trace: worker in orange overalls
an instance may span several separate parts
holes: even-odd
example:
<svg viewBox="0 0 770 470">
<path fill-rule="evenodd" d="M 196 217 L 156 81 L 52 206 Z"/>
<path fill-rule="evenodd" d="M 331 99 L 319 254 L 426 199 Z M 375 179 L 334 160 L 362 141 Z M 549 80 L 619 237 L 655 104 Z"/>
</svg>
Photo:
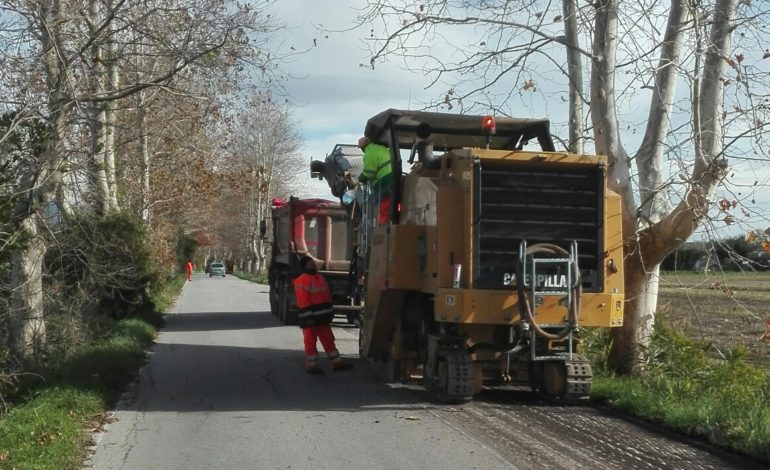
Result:
<svg viewBox="0 0 770 470">
<path fill-rule="evenodd" d="M 318 352 L 316 343 L 319 339 L 334 371 L 342 371 L 351 369 L 352 365 L 343 361 L 335 344 L 335 338 L 330 326 L 333 316 L 330 289 L 324 277 L 317 273 L 317 267 L 314 260 L 308 256 L 304 256 L 300 263 L 303 273 L 294 280 L 294 289 L 296 304 L 299 309 L 299 325 L 303 332 L 305 356 L 305 371 L 310 374 L 322 374 L 323 370 L 318 365 Z"/>
<path fill-rule="evenodd" d="M 192 262 L 188 260 L 187 265 L 186 263 L 187 280 L 190 281 L 192 280 L 192 276 L 193 268 Z"/>
</svg>

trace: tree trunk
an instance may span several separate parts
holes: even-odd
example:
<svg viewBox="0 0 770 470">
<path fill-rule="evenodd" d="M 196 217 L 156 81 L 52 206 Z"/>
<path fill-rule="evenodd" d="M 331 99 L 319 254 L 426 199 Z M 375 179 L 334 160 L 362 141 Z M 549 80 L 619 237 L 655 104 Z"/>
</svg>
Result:
<svg viewBox="0 0 770 470">
<path fill-rule="evenodd" d="M 275 169 L 275 154 L 272 153 L 267 156 L 271 159 L 264 166 L 262 172 L 264 183 L 260 188 L 260 202 L 258 207 L 259 221 L 263 220 L 268 221 L 270 217 L 270 194 L 273 187 L 272 182 Z M 258 273 L 263 273 L 268 270 L 267 255 L 267 251 L 271 244 L 260 238 L 257 252 L 258 260 L 258 264 L 257 269 Z M 268 233 L 270 230 L 270 226 L 268 223 Z"/>
<path fill-rule="evenodd" d="M 105 117 L 104 162 L 104 169 L 106 174 L 107 190 L 107 208 L 110 213 L 118 212 L 119 208 L 116 175 L 115 150 L 115 113 L 114 109 L 115 105 L 113 102 L 105 102 Z"/>
<path fill-rule="evenodd" d="M 147 112 L 144 97 L 144 92 L 140 92 L 138 112 L 140 148 L 141 158 L 141 219 L 148 226 L 150 222 L 150 154 L 146 122 L 146 116 Z"/>
<path fill-rule="evenodd" d="M 9 347 L 15 357 L 23 362 L 27 362 L 33 357 L 42 351 L 46 341 L 46 331 L 44 319 L 42 273 L 43 258 L 46 250 L 45 242 L 39 232 L 40 217 L 36 214 L 30 214 L 17 222 L 17 229 L 24 231 L 24 246 L 14 251 L 11 257 L 11 319 L 9 333 Z"/>
<path fill-rule="evenodd" d="M 720 0 L 715 7 L 711 32 L 704 70 L 703 88 L 697 98 L 699 112 L 693 119 L 695 150 L 695 163 L 690 187 L 679 205 L 661 220 L 644 229 L 634 228 L 633 237 L 626 236 L 625 287 L 626 302 L 623 327 L 612 330 L 613 346 L 609 359 L 611 367 L 620 372 L 631 372 L 639 366 L 643 347 L 647 344 L 654 325 L 659 279 L 658 275 L 660 263 L 665 256 L 682 243 L 694 232 L 708 212 L 715 190 L 727 171 L 726 159 L 722 152 L 723 146 L 722 114 L 723 110 L 723 75 L 726 68 L 724 58 L 729 55 L 730 42 L 738 0 Z M 676 56 L 675 42 L 663 45 L 662 58 L 668 53 L 672 58 Z M 661 90 L 661 97 L 653 97 L 653 106 L 658 98 L 664 106 L 668 95 L 672 96 L 673 90 Z M 672 15 L 679 14 L 684 22 L 688 12 L 683 12 L 684 4 L 672 7 Z M 647 180 L 648 190 L 654 190 L 654 174 Z M 659 74 L 656 80 L 670 83 L 671 78 Z M 656 204 L 652 204 L 647 213 L 653 216 L 660 211 L 654 208 Z M 651 115 L 650 119 L 666 119 L 660 115 Z M 624 233 L 628 235 L 628 229 L 624 226 Z M 669 22 L 669 33 L 673 26 Z M 649 153 L 643 158 L 651 158 Z M 651 142 L 658 138 L 653 136 Z"/>
<path fill-rule="evenodd" d="M 106 137 L 107 122 L 106 103 L 94 102 L 91 106 L 91 122 L 92 144 L 91 154 L 92 164 L 92 186 L 95 192 L 95 209 L 98 214 L 103 215 L 109 212 L 109 185 L 107 172 L 105 167 L 104 154 L 106 147 L 107 135 Z M 93 43 L 91 49 L 93 67 L 91 71 L 91 93 L 97 95 L 105 92 L 105 80 L 104 53 L 97 36 L 102 20 L 101 6 L 99 0 L 90 0 L 88 12 L 91 39 Z"/>
<path fill-rule="evenodd" d="M 669 210 L 668 199 L 665 192 L 663 160 L 666 139 L 669 131 L 671 115 L 676 92 L 676 85 L 681 53 L 690 26 L 688 22 L 690 14 L 689 0 L 674 0 L 671 5 L 667 27 L 661 48 L 661 54 L 655 78 L 655 84 L 652 96 L 645 135 L 636 156 L 636 161 L 639 179 L 641 225 L 646 226 L 660 221 Z"/>
<path fill-rule="evenodd" d="M 568 152 L 581 155 L 584 151 L 583 120 L 583 82 L 581 53 L 577 48 L 579 44 L 577 10 L 576 0 L 563 0 L 563 13 L 567 48 L 566 52 L 568 65 L 569 87 L 569 141 Z"/>
<path fill-rule="evenodd" d="M 639 253 L 639 245 L 631 247 L 625 246 L 632 254 L 626 257 L 624 264 L 625 288 L 624 323 L 622 327 L 611 329 L 612 345 L 609 360 L 610 365 L 616 372 L 624 374 L 636 371 L 641 364 L 640 360 L 642 350 L 649 342 L 654 327 L 657 305 L 659 282 L 659 265 L 649 268 L 645 266 L 641 256 L 632 253 Z"/>
<path fill-rule="evenodd" d="M 630 168 L 627 154 L 622 144 L 619 131 L 615 97 L 615 70 L 617 43 L 618 13 L 616 0 L 598 0 L 594 5 L 596 9 L 596 15 L 593 47 L 594 57 L 592 62 L 590 110 L 597 153 L 608 157 L 609 165 L 609 179 L 608 186 L 622 196 L 623 206 L 623 227 L 626 238 L 633 235 L 635 228 L 635 215 L 636 209 L 630 179 Z"/>
<path fill-rule="evenodd" d="M 107 177 L 108 196 L 107 201 L 109 211 L 113 213 L 119 211 L 117 180 L 116 175 L 115 141 L 116 129 L 116 116 L 115 109 L 117 105 L 117 101 L 108 101 L 104 103 L 105 109 L 105 132 L 104 165 Z M 120 85 L 119 69 L 117 62 L 116 41 L 114 29 L 109 27 L 109 35 L 108 42 L 105 48 L 107 64 L 106 68 L 107 76 L 107 91 L 112 92 L 118 89 Z M 106 4 L 111 11 L 114 3 L 110 1 Z"/>
<path fill-rule="evenodd" d="M 597 153 L 607 155 L 609 162 L 609 187 L 621 195 L 623 211 L 623 230 L 626 252 L 624 263 L 626 299 L 623 328 L 612 328 L 613 348 L 610 354 L 610 365 L 616 370 L 623 372 L 632 370 L 638 355 L 640 342 L 646 339 L 653 324 L 652 317 L 646 314 L 647 301 L 649 274 L 641 266 L 636 238 L 636 206 L 630 181 L 629 161 L 620 139 L 615 99 L 615 66 L 617 45 L 618 5 L 617 0 L 600 0 L 594 4 L 596 11 L 593 48 L 594 54 L 591 82 L 591 116 L 594 129 L 595 144 Z"/>
<path fill-rule="evenodd" d="M 22 178 L 24 186 L 24 197 L 17 203 L 14 213 L 14 224 L 17 230 L 21 231 L 25 243 L 13 252 L 11 258 L 11 313 L 8 343 L 11 353 L 22 361 L 26 361 L 42 350 L 46 341 L 46 332 L 44 320 L 42 275 L 44 257 L 47 247 L 40 229 L 46 221 L 41 215 L 53 210 L 49 207 L 62 183 L 62 169 L 64 162 L 61 145 L 66 126 L 66 117 L 71 105 L 65 94 L 55 89 L 49 97 L 50 121 L 50 130 L 43 143 L 43 149 L 36 169 L 31 169 L 30 174 Z M 47 64 L 49 82 L 63 84 L 56 78 L 61 78 L 59 66 L 51 62 Z M 51 50 L 46 55 L 47 60 L 57 61 L 51 56 L 56 54 Z"/>
<path fill-rule="evenodd" d="M 41 226 L 45 221 L 41 215 L 50 210 L 49 206 L 62 182 L 62 172 L 65 160 L 61 143 L 65 134 L 68 113 L 72 105 L 72 100 L 68 93 L 71 77 L 70 64 L 63 61 L 59 53 L 63 42 L 62 21 L 63 16 L 60 0 L 42 0 L 37 5 L 42 23 L 39 31 L 48 98 L 48 120 L 50 128 L 44 139 L 40 158 L 31 163 L 28 174 L 22 176 L 20 190 L 21 198 L 15 207 L 13 219 L 15 227 L 22 232 L 26 242 L 11 254 L 11 311 L 8 343 L 12 354 L 22 360 L 27 360 L 43 348 L 46 340 L 43 304 L 42 279 L 43 258 L 46 251 L 46 245 L 41 233 Z"/>
<path fill-rule="evenodd" d="M 257 267 L 257 247 L 259 235 L 258 232 L 258 217 L 259 195 L 259 177 L 252 171 L 251 181 L 256 183 L 256 188 L 251 188 L 248 206 L 247 248 L 248 252 L 249 270 L 250 274 L 255 274 Z M 255 200 L 255 195 L 257 196 Z"/>
<path fill-rule="evenodd" d="M 92 148 L 91 152 L 92 166 L 92 186 L 95 192 L 95 199 L 94 204 L 97 214 L 102 215 L 109 213 L 109 187 L 107 173 L 104 164 L 104 159 L 106 119 L 106 114 L 104 110 L 104 103 L 94 103 L 92 111 Z"/>
</svg>

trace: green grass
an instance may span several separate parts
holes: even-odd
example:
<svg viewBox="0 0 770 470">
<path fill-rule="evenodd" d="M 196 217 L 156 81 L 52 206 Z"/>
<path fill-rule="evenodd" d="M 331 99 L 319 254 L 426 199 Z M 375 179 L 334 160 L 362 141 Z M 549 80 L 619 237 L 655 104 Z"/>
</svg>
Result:
<svg viewBox="0 0 770 470">
<path fill-rule="evenodd" d="M 161 314 L 169 309 L 184 286 L 186 282 L 186 276 L 179 274 L 164 280 L 157 289 L 152 292 L 153 311 L 150 315 L 154 315 L 157 319 L 161 319 Z M 162 322 L 155 321 L 151 317 L 149 322 L 160 327 Z"/>
<path fill-rule="evenodd" d="M 268 277 L 267 273 L 256 274 L 252 274 L 245 272 L 237 272 L 233 274 L 241 279 L 242 279 L 261 284 L 268 285 Z"/>
<path fill-rule="evenodd" d="M 156 327 L 142 319 L 132 318 L 116 322 L 107 338 L 81 348 L 71 355 L 56 362 L 56 367 L 42 372 L 46 381 L 29 384 L 16 397 L 9 411 L 0 417 L 0 469 L 81 469 L 90 437 L 90 428 L 100 421 L 106 407 L 112 406 L 145 360 L 145 351 L 156 335 Z M 154 295 L 156 309 L 168 307 L 185 282 L 181 277 Z"/>
<path fill-rule="evenodd" d="M 84 449 L 89 439 L 87 425 L 99 415 L 103 408 L 103 402 L 98 393 L 70 387 L 59 387 L 53 386 L 36 391 L 25 403 L 11 409 L 0 421 L 0 468 L 15 469 L 57 469 L 80 468 L 84 455 Z"/>
<path fill-rule="evenodd" d="M 650 346 L 645 352 L 646 363 L 643 371 L 632 377 L 621 377 L 610 374 L 603 365 L 603 348 L 597 346 L 604 338 L 599 338 L 588 350 L 595 364 L 596 373 L 592 397 L 616 409 L 662 425 L 683 434 L 702 438 L 714 444 L 746 454 L 770 463 L 770 375 L 747 362 L 742 350 L 732 350 L 727 360 L 714 359 L 709 352 L 710 345 L 690 339 L 658 323 Z"/>
<path fill-rule="evenodd" d="M 106 405 L 114 403 L 120 392 L 143 362 L 145 348 L 152 343 L 155 331 L 151 325 L 139 319 L 126 319 L 116 324 L 110 338 L 82 349 L 63 364 L 60 370 L 51 372 L 47 383 L 29 389 L 19 403 L 0 419 L 0 468 L 35 469 L 57 469 L 80 468 L 89 437 L 88 424 L 99 418 Z"/>
</svg>

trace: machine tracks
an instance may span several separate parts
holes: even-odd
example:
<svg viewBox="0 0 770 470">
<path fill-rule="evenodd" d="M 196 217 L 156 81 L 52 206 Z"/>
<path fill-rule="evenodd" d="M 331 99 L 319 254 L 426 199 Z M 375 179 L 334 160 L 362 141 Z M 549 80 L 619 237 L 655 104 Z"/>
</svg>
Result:
<svg viewBox="0 0 770 470">
<path fill-rule="evenodd" d="M 763 468 L 762 464 L 656 428 L 598 408 L 587 406 L 559 407 L 528 391 L 513 389 L 509 390 L 486 390 L 474 397 L 474 401 L 461 407 L 434 408 L 435 412 L 451 424 L 462 429 L 496 451 L 520 469 L 610 469 L 625 470 L 633 468 L 666 469 L 749 469 Z"/>
<path fill-rule="evenodd" d="M 551 359 L 534 363 L 535 370 L 533 380 L 533 388 L 537 390 L 546 398 L 566 404 L 572 404 L 588 400 L 592 389 L 592 369 L 589 360 L 580 354 L 564 354 L 558 353 Z"/>
<path fill-rule="evenodd" d="M 470 400 L 473 395 L 474 366 L 470 356 L 463 351 L 447 350 L 438 350 L 438 357 L 437 367 L 433 379 L 425 380 L 425 389 L 440 401 L 446 403 L 464 403 Z"/>
</svg>

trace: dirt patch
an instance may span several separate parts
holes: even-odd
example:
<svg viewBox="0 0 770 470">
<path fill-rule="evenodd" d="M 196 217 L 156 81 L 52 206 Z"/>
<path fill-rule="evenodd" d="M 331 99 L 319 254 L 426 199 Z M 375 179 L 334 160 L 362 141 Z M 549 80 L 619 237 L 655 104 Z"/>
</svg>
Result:
<svg viewBox="0 0 770 470">
<path fill-rule="evenodd" d="M 659 315 L 665 321 L 693 338 L 712 343 L 716 354 L 727 358 L 738 348 L 745 350 L 750 361 L 765 369 L 770 371 L 770 337 L 768 333 L 770 318 L 770 273 L 726 273 L 722 274 L 684 273 L 663 273 L 660 289 L 658 308 Z"/>
</svg>

